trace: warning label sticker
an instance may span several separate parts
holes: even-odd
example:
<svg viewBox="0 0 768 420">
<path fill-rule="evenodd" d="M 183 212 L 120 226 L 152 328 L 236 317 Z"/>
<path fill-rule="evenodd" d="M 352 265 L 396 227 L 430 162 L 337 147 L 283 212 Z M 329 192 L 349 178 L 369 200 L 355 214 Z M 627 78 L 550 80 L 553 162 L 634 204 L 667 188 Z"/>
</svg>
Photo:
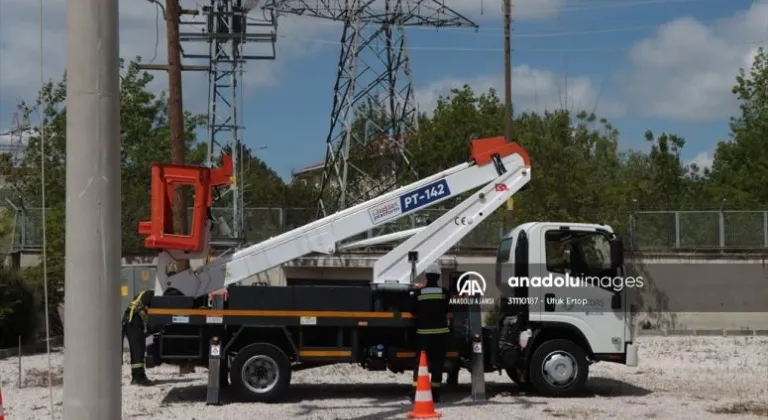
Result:
<svg viewBox="0 0 768 420">
<path fill-rule="evenodd" d="M 402 213 L 401 206 L 399 200 L 395 199 L 388 202 L 379 206 L 373 208 L 369 210 L 369 212 L 371 219 L 374 224 L 382 223 L 392 219 L 396 217 Z"/>
</svg>

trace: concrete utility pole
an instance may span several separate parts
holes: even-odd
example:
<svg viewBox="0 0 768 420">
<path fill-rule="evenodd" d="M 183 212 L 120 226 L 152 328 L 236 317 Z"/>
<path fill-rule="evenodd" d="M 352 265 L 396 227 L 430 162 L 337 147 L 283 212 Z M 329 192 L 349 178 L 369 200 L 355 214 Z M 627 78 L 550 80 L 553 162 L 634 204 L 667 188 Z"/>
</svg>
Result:
<svg viewBox="0 0 768 420">
<path fill-rule="evenodd" d="M 67 24 L 68 28 L 67 111 L 66 175 L 65 312 L 65 344 L 63 418 L 67 420 L 118 420 L 122 417 L 121 394 L 121 378 L 120 307 L 119 286 L 121 259 L 121 149 L 119 95 L 119 53 L 118 0 L 69 0 Z"/>
<path fill-rule="evenodd" d="M 511 28 L 512 0 L 503 0 L 504 30 L 504 63 L 505 85 L 505 137 L 507 142 L 512 142 L 513 135 L 512 118 L 511 74 L 512 70 L 511 61 Z"/>
</svg>

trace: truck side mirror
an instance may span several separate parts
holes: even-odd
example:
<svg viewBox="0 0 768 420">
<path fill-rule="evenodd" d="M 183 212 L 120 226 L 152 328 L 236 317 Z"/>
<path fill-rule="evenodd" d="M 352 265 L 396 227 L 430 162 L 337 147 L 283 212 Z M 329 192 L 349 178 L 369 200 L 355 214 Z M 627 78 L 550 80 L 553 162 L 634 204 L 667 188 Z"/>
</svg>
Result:
<svg viewBox="0 0 768 420">
<path fill-rule="evenodd" d="M 624 256 L 623 243 L 620 236 L 616 235 L 610 240 L 610 244 L 611 264 L 612 268 L 618 268 L 624 265 Z"/>
</svg>

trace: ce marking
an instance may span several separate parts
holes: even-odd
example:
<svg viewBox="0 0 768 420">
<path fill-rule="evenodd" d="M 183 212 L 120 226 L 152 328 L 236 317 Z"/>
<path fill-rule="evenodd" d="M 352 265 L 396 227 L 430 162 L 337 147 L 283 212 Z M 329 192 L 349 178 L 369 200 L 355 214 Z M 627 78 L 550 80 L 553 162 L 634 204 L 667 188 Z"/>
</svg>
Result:
<svg viewBox="0 0 768 420">
<path fill-rule="evenodd" d="M 469 219 L 465 216 L 466 217 L 455 217 L 454 221 L 455 225 L 468 225 L 472 223 L 471 219 Z"/>
</svg>

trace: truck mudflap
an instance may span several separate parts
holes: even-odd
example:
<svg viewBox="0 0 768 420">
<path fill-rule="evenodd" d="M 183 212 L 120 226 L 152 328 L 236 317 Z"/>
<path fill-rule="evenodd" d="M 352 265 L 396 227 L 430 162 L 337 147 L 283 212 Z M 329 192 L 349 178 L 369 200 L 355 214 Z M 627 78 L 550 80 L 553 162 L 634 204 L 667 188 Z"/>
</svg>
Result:
<svg viewBox="0 0 768 420">
<path fill-rule="evenodd" d="M 625 349 L 626 356 L 626 360 L 625 365 L 631 367 L 637 367 L 639 364 L 639 348 L 637 344 L 633 343 L 626 343 L 626 351 Z"/>
<path fill-rule="evenodd" d="M 592 360 L 598 362 L 608 362 L 622 364 L 631 367 L 637 367 L 639 364 L 639 358 L 638 354 L 639 346 L 633 343 L 625 343 L 625 350 L 621 353 L 609 353 L 593 354 L 591 357 Z"/>
</svg>

